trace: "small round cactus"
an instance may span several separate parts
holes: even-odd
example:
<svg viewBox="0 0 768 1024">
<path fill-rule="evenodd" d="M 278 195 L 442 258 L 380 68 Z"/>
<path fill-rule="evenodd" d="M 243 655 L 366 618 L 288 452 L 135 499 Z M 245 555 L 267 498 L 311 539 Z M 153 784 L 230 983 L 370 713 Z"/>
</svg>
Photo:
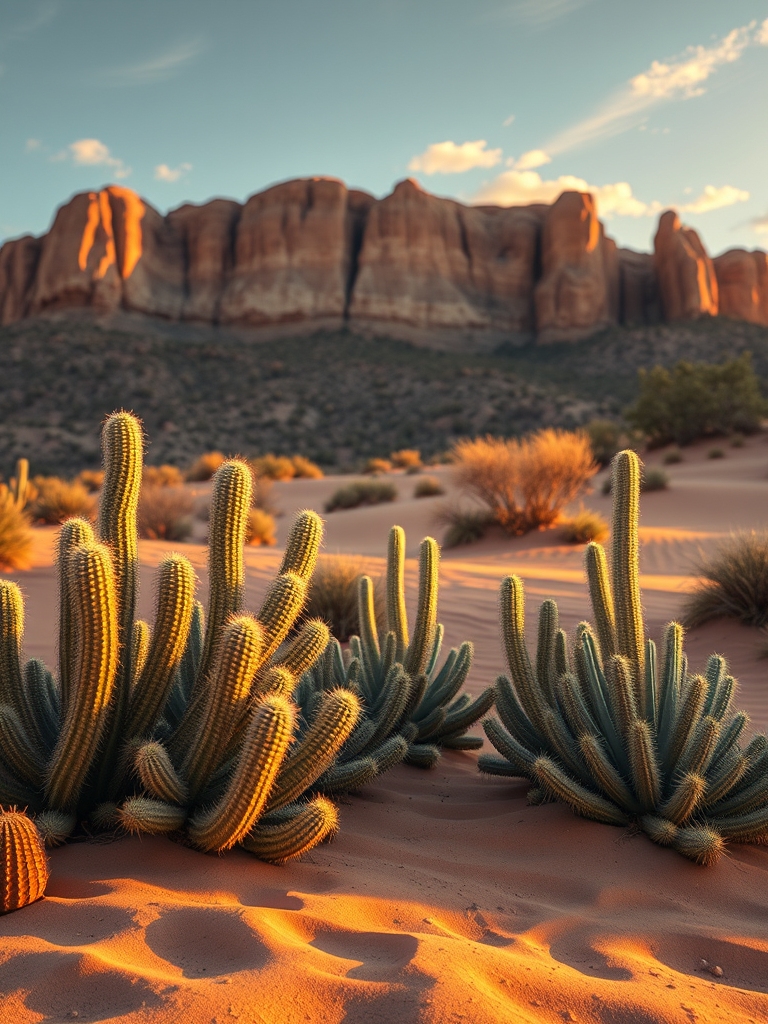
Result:
<svg viewBox="0 0 768 1024">
<path fill-rule="evenodd" d="M 48 881 L 49 873 L 42 840 L 36 826 L 27 815 L 14 809 L 6 810 L 0 809 L 0 866 L 2 870 L 0 881 L 0 914 L 19 909 L 39 899 L 43 894 Z"/>
</svg>

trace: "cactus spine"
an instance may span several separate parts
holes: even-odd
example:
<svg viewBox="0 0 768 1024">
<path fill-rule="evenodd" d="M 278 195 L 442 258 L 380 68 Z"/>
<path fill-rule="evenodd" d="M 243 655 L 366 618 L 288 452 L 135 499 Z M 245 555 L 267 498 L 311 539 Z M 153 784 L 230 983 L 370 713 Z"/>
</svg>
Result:
<svg viewBox="0 0 768 1024">
<path fill-rule="evenodd" d="M 24 813 L 0 808 L 0 863 L 2 870 L 0 893 L 0 913 L 7 913 L 21 908 L 42 897 L 49 877 L 48 867 L 41 838 L 34 824 Z"/>
</svg>

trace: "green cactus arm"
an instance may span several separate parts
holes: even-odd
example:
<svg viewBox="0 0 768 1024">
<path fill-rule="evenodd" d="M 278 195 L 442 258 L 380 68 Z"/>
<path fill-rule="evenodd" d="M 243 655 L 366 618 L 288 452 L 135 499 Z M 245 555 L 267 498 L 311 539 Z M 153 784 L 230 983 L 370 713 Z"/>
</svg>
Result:
<svg viewBox="0 0 768 1024">
<path fill-rule="evenodd" d="M 678 713 L 681 696 L 683 674 L 683 629 L 679 623 L 671 622 L 665 627 L 662 648 L 663 652 L 657 733 L 659 749 L 663 752 L 668 747 Z"/>
<path fill-rule="evenodd" d="M 748 813 L 713 819 L 707 823 L 719 831 L 724 839 L 742 843 L 764 841 L 768 836 L 768 806 L 764 806 Z"/>
<path fill-rule="evenodd" d="M 377 675 L 381 666 L 381 656 L 375 610 L 375 598 L 373 582 L 369 576 L 363 574 L 358 581 L 358 615 L 360 630 L 361 649 L 372 673 Z"/>
<path fill-rule="evenodd" d="M 509 732 L 519 737 L 524 746 L 531 749 L 541 749 L 544 742 L 541 732 L 535 727 L 526 714 L 518 699 L 510 680 L 505 676 L 501 675 L 495 680 L 496 696 L 496 710 L 504 725 Z"/>
<path fill-rule="evenodd" d="M 563 629 L 559 629 L 555 639 L 555 666 L 558 679 L 567 672 L 571 672 L 571 667 L 569 655 L 567 634 Z"/>
<path fill-rule="evenodd" d="M 230 616 L 241 612 L 245 592 L 244 545 L 253 486 L 251 470 L 244 461 L 230 460 L 220 466 L 213 478 L 209 531 L 208 557 L 209 599 L 202 652 L 195 689 L 202 688 L 213 665 L 215 649 L 225 623 Z"/>
<path fill-rule="evenodd" d="M 156 575 L 156 605 L 154 627 L 143 667 L 131 694 L 128 710 L 126 735 L 130 737 L 150 735 L 163 709 L 185 650 L 191 626 L 194 602 L 195 574 L 190 562 L 181 555 L 169 555 L 159 564 Z"/>
<path fill-rule="evenodd" d="M 377 728 L 377 724 L 375 720 L 367 716 L 364 710 L 358 723 L 341 750 L 337 764 L 343 763 L 358 758 L 363 752 L 367 754 Z"/>
<path fill-rule="evenodd" d="M 150 742 L 140 746 L 134 755 L 134 767 L 143 786 L 152 797 L 171 804 L 186 805 L 189 799 L 189 789 L 177 773 L 165 748 L 159 742 Z"/>
<path fill-rule="evenodd" d="M 119 625 L 114 575 L 110 551 L 101 544 L 90 548 L 82 547 L 71 552 L 67 562 L 68 594 L 72 602 L 72 621 L 76 630 L 77 644 L 71 694 L 66 708 L 59 738 L 47 768 L 46 797 L 51 809 L 69 811 L 74 809 L 88 771 L 94 759 L 103 732 L 117 673 Z"/>
<path fill-rule="evenodd" d="M 672 845 L 678 832 L 678 828 L 672 821 L 655 815 L 647 814 L 641 816 L 639 820 L 640 827 L 652 841 L 663 847 L 668 847 Z"/>
<path fill-rule="evenodd" d="M 267 810 L 272 811 L 291 803 L 310 787 L 334 762 L 342 746 L 353 730 L 361 711 L 360 700 L 351 692 L 341 688 L 323 695 L 317 714 L 302 738 L 293 748 L 280 769 L 276 782 L 267 802 Z"/>
<path fill-rule="evenodd" d="M 635 720 L 630 726 L 626 733 L 633 789 L 643 809 L 649 812 L 656 808 L 661 798 L 661 775 L 650 727 L 644 720 Z"/>
<path fill-rule="evenodd" d="M 377 774 L 382 774 L 403 761 L 408 753 L 409 742 L 401 735 L 396 735 L 391 737 L 371 752 L 371 756 L 376 765 Z"/>
<path fill-rule="evenodd" d="M 465 640 L 459 649 L 455 648 L 450 650 L 443 665 L 438 673 L 432 678 L 426 673 L 429 680 L 426 692 L 413 716 L 416 721 L 420 720 L 439 706 L 451 701 L 458 692 L 465 681 L 471 666 L 474 653 L 474 648 L 471 642 Z"/>
<path fill-rule="evenodd" d="M 613 720 L 620 734 L 626 736 L 628 730 L 632 724 L 638 717 L 642 717 L 636 700 L 637 690 L 634 683 L 631 666 L 628 659 L 617 654 L 607 659 L 605 666 L 605 677 L 608 689 L 609 701 Z"/>
<path fill-rule="evenodd" d="M 553 600 L 548 599 L 541 603 L 539 612 L 536 663 L 536 675 L 539 688 L 546 696 L 548 703 L 552 705 L 555 698 L 557 675 L 555 664 L 555 639 L 559 630 L 559 617 L 557 605 Z"/>
<path fill-rule="evenodd" d="M 203 607 L 200 601 L 194 601 L 192 618 L 187 642 L 179 668 L 177 681 L 182 694 L 188 699 L 192 692 L 197 677 L 202 656 L 205 628 L 205 619 Z"/>
<path fill-rule="evenodd" d="M 196 798 L 204 787 L 208 779 L 226 755 L 231 736 L 248 704 L 252 679 L 262 659 L 263 643 L 263 631 L 259 622 L 247 615 L 238 615 L 228 619 L 217 647 L 210 682 L 203 706 L 198 713 L 191 706 L 189 713 L 196 728 L 181 768 L 181 773 L 188 783 L 191 797 Z"/>
<path fill-rule="evenodd" d="M 19 716 L 26 732 L 31 739 L 37 736 L 36 725 L 25 700 L 21 666 L 21 652 L 24 629 L 24 604 L 20 589 L 16 583 L 6 580 L 0 580 L 0 704 L 11 706 Z"/>
<path fill-rule="evenodd" d="M 292 573 L 308 582 L 313 575 L 323 534 L 323 523 L 321 518 L 315 511 L 306 509 L 299 511 L 296 515 L 287 540 L 284 555 L 277 575 Z"/>
<path fill-rule="evenodd" d="M 453 734 L 439 738 L 441 748 L 462 751 L 478 750 L 482 748 L 483 743 L 482 737 L 477 737 L 460 734 Z"/>
<path fill-rule="evenodd" d="M 613 595 L 611 589 L 605 550 L 601 545 L 595 542 L 589 542 L 585 552 L 585 570 L 601 653 L 603 658 L 619 653 L 616 631 L 616 622 Z"/>
<path fill-rule="evenodd" d="M 723 757 L 714 769 L 710 767 L 706 777 L 707 787 L 704 807 L 708 808 L 725 798 L 744 779 L 749 767 L 749 762 L 747 758 L 732 751 Z"/>
<path fill-rule="evenodd" d="M 598 736 L 600 731 L 584 698 L 577 678 L 570 672 L 561 677 L 558 687 L 559 702 L 566 721 L 574 735 L 578 737 L 584 734 Z M 499 709 L 499 697 L 500 690 L 497 686 L 497 709 Z"/>
<path fill-rule="evenodd" d="M 308 803 L 299 805 L 290 819 L 275 825 L 259 824 L 243 838 L 242 844 L 245 849 L 269 863 L 282 864 L 309 851 L 336 832 L 338 828 L 338 812 L 334 805 L 324 797 L 317 797 Z"/>
<path fill-rule="evenodd" d="M 512 680 L 522 705 L 529 719 L 539 731 L 543 730 L 544 713 L 547 705 L 538 685 L 528 652 L 525 639 L 524 590 L 522 580 L 515 576 L 509 576 L 502 581 L 500 592 L 501 622 L 503 641 Z"/>
<path fill-rule="evenodd" d="M 420 548 L 418 597 L 416 619 L 412 637 L 405 653 L 404 668 L 410 675 L 416 675 L 424 672 L 435 640 L 437 624 L 437 611 L 440 550 L 438 544 L 433 538 L 427 537 L 422 542 Z"/>
<path fill-rule="evenodd" d="M 698 723 L 691 735 L 675 767 L 676 773 L 684 772 L 704 775 L 707 771 L 711 762 L 721 731 L 720 722 L 706 714 Z"/>
<path fill-rule="evenodd" d="M 35 736 L 33 742 L 47 758 L 57 739 L 60 727 L 61 710 L 59 693 L 51 673 L 40 659 L 29 659 L 23 669 L 24 687 L 24 699 L 29 713 L 35 724 Z"/>
<path fill-rule="evenodd" d="M 371 757 L 359 757 L 342 763 L 337 762 L 324 772 L 317 780 L 313 788 L 328 795 L 333 795 L 356 791 L 371 782 L 379 773 L 377 762 Z"/>
<path fill-rule="evenodd" d="M 608 686 L 605 676 L 597 663 L 593 637 L 589 631 L 583 631 L 581 649 L 583 654 L 585 689 L 590 704 L 607 744 L 608 750 L 615 765 L 623 773 L 629 774 L 629 761 L 624 744 L 609 709 L 606 696 Z"/>
<path fill-rule="evenodd" d="M 733 787 L 727 797 L 708 807 L 708 814 L 715 818 L 748 814 L 768 804 L 768 779 L 764 774 L 754 779 L 747 773 L 740 782 Z"/>
<path fill-rule="evenodd" d="M 726 665 L 725 660 L 722 656 L 715 654 L 711 654 L 708 658 L 704 676 L 707 682 L 708 690 L 703 713 L 707 715 L 711 714 L 715 697 L 726 675 Z"/>
<path fill-rule="evenodd" d="M 502 726 L 496 719 L 488 718 L 483 721 L 482 725 L 487 737 L 496 750 L 512 764 L 525 777 L 532 779 L 537 755 L 538 748 L 533 751 L 528 749 L 512 734 L 506 732 Z"/>
<path fill-rule="evenodd" d="M 148 623 L 140 619 L 135 619 L 133 625 L 131 644 L 131 662 L 132 672 L 131 689 L 132 693 L 145 665 L 149 650 L 151 630 Z"/>
<path fill-rule="evenodd" d="M 731 675 L 725 675 L 719 684 L 715 693 L 709 713 L 718 720 L 721 720 L 730 714 L 736 690 L 736 681 Z"/>
<path fill-rule="evenodd" d="M 658 705 L 657 682 L 658 677 L 657 660 L 657 650 L 654 641 L 648 639 L 646 643 L 645 672 L 645 684 L 640 707 L 642 715 L 656 731 L 658 719 Z"/>
<path fill-rule="evenodd" d="M 719 832 L 709 825 L 696 825 L 678 828 L 670 845 L 679 853 L 698 864 L 705 866 L 710 866 L 717 862 L 725 850 L 725 843 Z"/>
<path fill-rule="evenodd" d="M 21 782 L 34 788 L 39 787 L 44 776 L 45 764 L 41 754 L 25 732 L 21 718 L 10 705 L 0 705 L 0 757 L 7 767 Z"/>
<path fill-rule="evenodd" d="M 369 709 L 370 716 L 376 723 L 376 728 L 370 742 L 376 744 L 386 737 L 397 731 L 402 722 L 412 683 L 407 674 L 396 664 L 391 669 L 382 687 L 380 699 L 375 706 Z"/>
<path fill-rule="evenodd" d="M 667 775 L 677 763 L 691 736 L 696 728 L 701 717 L 706 697 L 707 685 L 705 680 L 700 675 L 691 679 L 679 704 L 677 718 L 672 729 L 669 741 L 666 749 L 659 744 L 664 771 Z"/>
<path fill-rule="evenodd" d="M 24 813 L 15 810 L 4 810 L 0 807 L 0 862 L 3 866 L 2 886 L 0 886 L 0 913 L 7 913 L 27 905 L 43 896 L 49 877 L 48 866 L 41 836 L 31 819 Z"/>
<path fill-rule="evenodd" d="M 0 806 L 19 806 L 24 807 L 31 811 L 38 811 L 42 806 L 38 790 L 21 782 L 12 772 L 8 770 L 0 758 Z"/>
<path fill-rule="evenodd" d="M 418 727 L 417 738 L 421 741 L 429 739 L 435 736 L 440 730 L 447 716 L 447 709 L 443 707 L 437 707 L 427 716 L 418 722 Z"/>
<path fill-rule="evenodd" d="M 17 460 L 15 477 L 13 483 L 13 495 L 14 503 L 18 509 L 23 509 L 27 503 L 29 480 L 29 463 L 27 459 L 22 457 Z"/>
<path fill-rule="evenodd" d="M 470 702 L 463 708 L 454 712 L 449 708 L 449 712 L 442 727 L 439 732 L 440 737 L 464 732 L 473 725 L 493 707 L 496 697 L 496 688 L 492 686 L 486 688 L 475 700 Z"/>
<path fill-rule="evenodd" d="M 60 528 L 57 539 L 56 563 L 58 583 L 59 617 L 58 644 L 59 670 L 59 680 L 62 708 L 66 709 L 68 703 L 75 660 L 75 637 L 71 617 L 71 602 L 66 592 L 67 578 L 67 560 L 71 552 L 80 547 L 91 547 L 95 542 L 94 534 L 90 522 L 81 518 L 72 518 L 65 521 Z"/>
<path fill-rule="evenodd" d="M 638 533 L 641 466 L 638 456 L 632 450 L 624 450 L 615 456 L 612 464 L 613 494 L 612 547 L 612 569 L 616 624 L 617 652 L 630 660 L 635 678 L 639 685 L 644 673 L 644 630 L 639 582 L 639 546 Z"/>
<path fill-rule="evenodd" d="M 100 832 L 112 831 L 120 827 L 120 818 L 118 805 L 113 801 L 103 801 L 95 806 L 90 812 L 88 818 L 89 822 Z"/>
<path fill-rule="evenodd" d="M 250 832 L 263 810 L 290 743 L 294 725 L 294 709 L 283 697 L 268 697 L 260 704 L 251 721 L 243 741 L 241 753 L 224 795 L 213 807 L 198 812 L 189 824 L 189 833 L 194 846 L 207 851 L 230 849 Z"/>
<path fill-rule="evenodd" d="M 74 831 L 78 820 L 74 814 L 51 810 L 45 810 L 34 816 L 34 820 L 45 846 L 51 848 L 61 845 L 67 841 Z"/>
<path fill-rule="evenodd" d="M 678 825 L 683 825 L 688 822 L 704 800 L 707 789 L 707 783 L 703 776 L 694 771 L 683 773 L 676 783 L 669 796 L 658 808 L 658 813 Z"/>
<path fill-rule="evenodd" d="M 252 692 L 253 697 L 258 699 L 271 694 L 281 695 L 290 698 L 296 686 L 296 676 L 284 665 L 275 665 L 268 668 L 257 676 Z"/>
<path fill-rule="evenodd" d="M 593 780 L 588 768 L 579 755 L 577 742 L 560 713 L 550 709 L 545 714 L 544 725 L 549 751 L 556 755 L 565 768 L 582 783 L 588 786 L 593 785 Z"/>
<path fill-rule="evenodd" d="M 720 760 L 735 746 L 737 745 L 744 731 L 750 720 L 748 714 L 744 712 L 739 712 L 733 716 L 730 722 L 722 728 L 720 736 L 712 758 L 712 764 L 716 766 Z"/>
<path fill-rule="evenodd" d="M 292 573 L 285 573 L 276 577 L 270 585 L 257 615 L 264 634 L 263 660 L 266 662 L 283 642 L 301 611 L 306 599 L 307 585 L 302 578 Z"/>
<path fill-rule="evenodd" d="M 327 647 L 331 637 L 330 632 L 326 624 L 317 618 L 304 623 L 297 634 L 289 643 L 273 660 L 279 665 L 285 668 L 297 678 L 307 671 L 316 663 Z"/>
<path fill-rule="evenodd" d="M 388 631 L 395 634 L 396 642 L 395 658 L 397 662 L 403 663 L 409 643 L 408 622 L 405 601 L 404 567 L 405 563 L 405 533 L 401 527 L 393 526 L 389 532 L 386 581 L 386 600 Z"/>
<path fill-rule="evenodd" d="M 415 767 L 427 769 L 434 767 L 439 760 L 441 755 L 439 747 L 433 744 L 409 743 L 408 750 L 405 760 L 406 763 Z"/>
<path fill-rule="evenodd" d="M 178 807 L 164 801 L 141 796 L 127 799 L 118 810 L 118 822 L 128 832 L 134 834 L 142 833 L 160 835 L 177 831 L 183 828 L 188 812 L 182 807 Z"/>
<path fill-rule="evenodd" d="M 637 814 L 640 810 L 640 806 L 632 791 L 615 767 L 606 753 L 605 748 L 599 737 L 585 733 L 578 738 L 578 749 L 588 767 L 594 781 L 614 803 L 629 814 Z"/>
<path fill-rule="evenodd" d="M 478 768 L 481 773 L 499 776 L 517 778 L 527 778 L 528 776 L 523 773 L 505 758 L 499 757 L 491 754 L 483 753 L 478 758 Z"/>
<path fill-rule="evenodd" d="M 626 815 L 614 804 L 587 789 L 571 778 L 550 757 L 540 756 L 535 761 L 533 771 L 534 777 L 542 787 L 567 804 L 579 815 L 608 824 L 625 825 L 628 821 Z"/>
</svg>

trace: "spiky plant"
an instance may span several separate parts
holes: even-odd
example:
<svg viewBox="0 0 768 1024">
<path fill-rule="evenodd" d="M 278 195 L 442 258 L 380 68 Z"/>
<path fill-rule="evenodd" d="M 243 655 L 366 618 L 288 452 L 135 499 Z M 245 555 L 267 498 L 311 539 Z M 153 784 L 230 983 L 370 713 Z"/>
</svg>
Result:
<svg viewBox="0 0 768 1024">
<path fill-rule="evenodd" d="M 572 656 L 565 633 L 559 629 L 556 603 L 546 600 L 540 609 L 536 660 L 530 659 L 524 636 L 524 593 L 518 577 L 504 579 L 501 589 L 501 621 L 510 677 L 500 676 L 496 683 L 496 706 L 502 722 L 490 718 L 483 723 L 488 738 L 502 757 L 482 753 L 478 762 L 482 772 L 530 779 L 529 800 L 534 803 L 553 798 L 566 802 L 580 815 L 608 824 L 637 826 L 653 840 L 703 865 L 716 862 L 728 841 L 747 842 L 768 838 L 768 737 L 758 734 L 743 748 L 740 743 L 748 722 L 747 714 L 733 711 L 735 684 L 721 656 L 710 656 L 704 675 L 690 675 L 683 649 L 683 629 L 672 622 L 665 629 L 659 666 L 655 642 L 645 637 L 639 584 L 638 553 L 640 461 L 632 451 L 621 452 L 614 458 L 611 574 L 603 547 L 593 542 L 586 550 L 586 569 L 595 624 L 580 623 Z"/>
<path fill-rule="evenodd" d="M 244 612 L 243 542 L 251 500 L 251 471 L 237 459 L 222 464 L 214 479 L 209 548 L 209 600 L 207 617 L 195 599 L 195 576 L 188 560 L 171 554 L 157 568 L 154 627 L 135 618 L 138 566 L 136 509 L 141 479 L 143 439 L 139 422 L 128 413 L 117 413 L 107 419 L 103 434 L 105 474 L 96 531 L 85 520 L 71 519 L 62 526 L 58 540 L 59 610 L 59 679 L 37 660 L 22 662 L 23 604 L 17 585 L 0 580 L 0 801 L 28 805 L 48 845 L 64 842 L 86 817 L 90 827 L 165 833 L 185 828 L 192 843 L 202 850 L 223 850 L 241 842 L 267 859 L 283 860 L 309 849 L 336 828 L 337 816 L 326 800 L 303 801 L 304 793 L 331 764 L 356 723 L 360 711 L 358 696 L 344 689 L 323 695 L 315 728 L 296 739 L 296 710 L 290 698 L 298 678 L 321 654 L 330 638 L 324 623 L 307 621 L 289 642 L 285 641 L 303 605 L 322 534 L 322 522 L 313 511 L 297 515 L 281 566 L 256 618 Z"/>
<path fill-rule="evenodd" d="M 44 893 L 49 875 L 42 839 L 35 825 L 27 815 L 14 809 L 4 810 L 0 805 L 0 913 L 7 913 L 21 908 L 39 899 Z"/>
<path fill-rule="evenodd" d="M 422 541 L 420 552 L 417 614 L 413 634 L 409 633 L 404 584 L 405 533 L 398 525 L 390 531 L 386 580 L 386 629 L 380 631 L 376 619 L 373 582 L 365 575 L 359 580 L 358 605 L 360 636 L 350 637 L 349 657 L 345 660 L 338 642 L 332 640 L 322 658 L 303 677 L 296 695 L 306 723 L 313 723 L 318 702 L 329 688 L 345 687 L 360 695 L 364 712 L 333 767 L 318 779 L 318 788 L 327 793 L 359 788 L 378 774 L 401 761 L 421 767 L 431 767 L 439 760 L 441 747 L 463 750 L 479 749 L 483 740 L 465 733 L 494 703 L 494 687 L 489 687 L 474 701 L 469 694 L 459 694 L 471 665 L 473 646 L 467 641 L 449 653 L 442 666 L 437 668 L 444 628 L 437 621 L 439 547 L 431 537 Z"/>
</svg>

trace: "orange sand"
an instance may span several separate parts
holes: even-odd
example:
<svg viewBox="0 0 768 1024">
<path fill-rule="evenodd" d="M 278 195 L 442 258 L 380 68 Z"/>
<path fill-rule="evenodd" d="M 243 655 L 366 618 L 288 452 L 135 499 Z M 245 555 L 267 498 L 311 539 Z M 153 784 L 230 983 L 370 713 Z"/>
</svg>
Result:
<svg viewBox="0 0 768 1024">
<path fill-rule="evenodd" d="M 51 853 L 51 881 L 45 901 L 0 920 L 0 1008 L 9 1024 L 48 1020 L 159 1022 L 425 1022 L 606 1022 L 761 1022 L 768 1019 L 768 849 L 736 846 L 714 869 L 702 869 L 634 834 L 578 819 L 561 805 L 527 808 L 524 784 L 479 776 L 472 755 L 449 753 L 432 773 L 401 766 L 342 804 L 342 829 L 336 840 L 286 868 L 270 867 L 239 851 L 215 859 L 156 838 L 74 844 Z M 705 460 L 707 446 L 686 452 L 686 463 L 671 467 L 672 489 L 642 498 L 642 565 L 646 617 L 652 636 L 678 612 L 699 552 L 710 550 L 729 529 L 763 527 L 768 493 L 768 448 L 761 437 L 719 462 Z M 513 571 L 526 579 L 531 629 L 539 600 L 553 595 L 568 629 L 588 612 L 579 549 L 560 544 L 554 530 L 515 541 L 494 537 L 443 556 L 440 614 L 450 644 L 470 637 L 478 649 L 468 688 L 476 693 L 505 668 L 498 643 L 497 594 L 500 578 Z M 362 553 L 373 572 L 381 571 L 388 527 L 397 521 L 407 529 L 409 555 L 414 557 L 439 499 L 411 499 L 414 477 L 396 476 L 401 495 L 395 504 L 329 515 L 325 550 Z M 718 622 L 691 633 L 686 646 L 695 667 L 714 649 L 726 655 L 740 682 L 740 705 L 751 713 L 756 728 L 768 728 L 768 663 L 759 660 L 760 633 L 734 623 Z M 54 662 L 55 580 L 52 565 L 53 530 L 40 530 L 34 568 L 16 577 L 27 595 L 27 653 Z M 277 484 L 281 541 L 296 506 L 321 506 L 338 480 Z M 278 550 L 248 550 L 248 606 L 255 607 L 279 561 Z M 140 612 L 151 616 L 151 572 L 169 545 L 150 541 L 140 545 L 144 579 Z M 201 578 L 205 582 L 205 548 L 184 544 Z M 611 502 L 596 490 L 586 502 L 607 516 Z M 702 958 L 724 969 L 720 979 L 700 969 Z M 413 557 L 406 566 L 411 584 L 416 576 Z"/>
</svg>

